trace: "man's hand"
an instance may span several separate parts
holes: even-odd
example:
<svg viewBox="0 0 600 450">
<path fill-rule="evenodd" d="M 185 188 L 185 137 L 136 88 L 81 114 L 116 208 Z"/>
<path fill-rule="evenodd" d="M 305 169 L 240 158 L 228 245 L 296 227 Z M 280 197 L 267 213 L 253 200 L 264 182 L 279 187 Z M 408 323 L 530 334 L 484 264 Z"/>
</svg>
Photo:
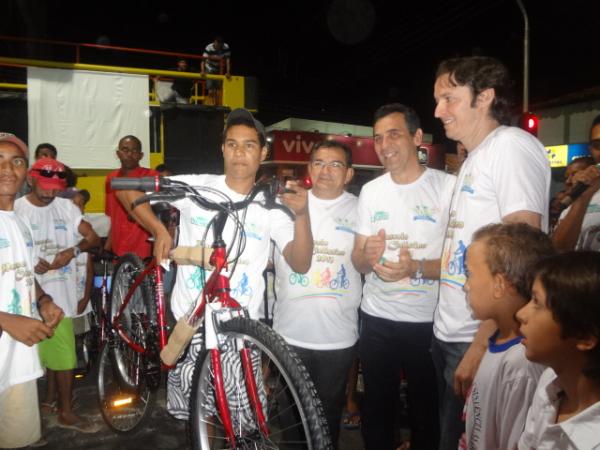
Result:
<svg viewBox="0 0 600 450">
<path fill-rule="evenodd" d="M 596 192 L 600 189 L 600 170 L 594 165 L 592 165 L 583 170 L 578 171 L 573 177 L 573 187 L 578 183 L 582 183 L 590 187 L 584 192 L 583 196 L 591 197 Z"/>
<path fill-rule="evenodd" d="M 485 353 L 485 347 L 480 348 L 472 345 L 464 355 L 455 372 L 454 377 L 454 392 L 457 396 L 466 397 L 471 386 L 481 361 Z"/>
<path fill-rule="evenodd" d="M 164 260 L 170 259 L 169 254 L 172 248 L 173 244 L 173 239 L 166 229 L 160 230 L 154 238 L 153 254 L 159 264 Z"/>
<path fill-rule="evenodd" d="M 390 282 L 398 281 L 411 276 L 412 272 L 412 260 L 410 252 L 406 248 L 402 248 L 399 253 L 399 262 L 386 261 L 382 263 L 375 263 L 373 266 L 373 270 L 383 281 Z"/>
<path fill-rule="evenodd" d="M 77 304 L 77 314 L 79 315 L 83 313 L 86 308 L 89 301 L 89 298 L 83 298 L 79 300 Z"/>
<path fill-rule="evenodd" d="M 363 249 L 364 256 L 367 261 L 373 268 L 380 263 L 380 261 L 383 256 L 385 250 L 386 242 L 386 235 L 384 229 L 380 229 L 378 233 L 375 235 L 367 237 Z"/>
<path fill-rule="evenodd" d="M 293 180 L 287 180 L 285 188 L 296 192 L 288 192 L 281 195 L 282 203 L 290 209 L 297 216 L 309 213 L 308 212 L 308 191 L 304 189 L 299 181 Z"/>
<path fill-rule="evenodd" d="M 35 273 L 38 274 L 44 274 L 49 270 L 51 270 L 51 264 L 46 260 L 40 257 L 38 262 L 34 268 Z"/>
<path fill-rule="evenodd" d="M 47 301 L 42 301 L 39 306 L 39 312 L 46 325 L 51 328 L 54 329 L 64 317 L 64 313 L 63 310 L 47 297 Z"/>
<path fill-rule="evenodd" d="M 55 255 L 54 259 L 50 265 L 50 270 L 56 270 L 65 266 L 70 263 L 74 256 L 74 252 L 73 248 L 69 248 L 59 252 Z"/>
<path fill-rule="evenodd" d="M 2 317 L 2 327 L 3 331 L 9 334 L 12 338 L 29 346 L 31 346 L 53 335 L 53 328 L 39 320 L 24 316 L 9 314 L 4 313 Z"/>
</svg>

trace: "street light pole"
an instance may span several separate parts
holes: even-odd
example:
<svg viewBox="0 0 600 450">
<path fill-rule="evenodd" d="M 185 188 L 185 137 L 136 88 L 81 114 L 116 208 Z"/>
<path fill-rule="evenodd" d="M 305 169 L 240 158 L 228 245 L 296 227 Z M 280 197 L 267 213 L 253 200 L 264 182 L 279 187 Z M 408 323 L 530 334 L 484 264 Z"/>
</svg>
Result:
<svg viewBox="0 0 600 450">
<path fill-rule="evenodd" d="M 527 13 L 523 4 L 522 0 L 516 0 L 524 19 L 524 27 L 523 50 L 523 110 L 522 108 L 523 113 L 529 112 L 529 22 L 528 18 Z"/>
</svg>

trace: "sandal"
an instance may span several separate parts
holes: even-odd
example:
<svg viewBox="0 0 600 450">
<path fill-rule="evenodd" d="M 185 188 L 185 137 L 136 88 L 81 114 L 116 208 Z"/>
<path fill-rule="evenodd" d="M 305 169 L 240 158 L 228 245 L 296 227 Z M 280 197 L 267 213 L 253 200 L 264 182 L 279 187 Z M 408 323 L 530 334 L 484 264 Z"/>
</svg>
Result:
<svg viewBox="0 0 600 450">
<path fill-rule="evenodd" d="M 355 430 L 361 427 L 361 419 L 360 412 L 356 411 L 357 412 L 351 412 L 347 411 L 343 413 L 342 422 L 342 427 L 347 430 Z"/>
<path fill-rule="evenodd" d="M 46 402 L 41 402 L 40 405 L 40 411 L 42 416 L 50 415 L 55 414 L 58 412 L 58 408 L 57 403 L 56 401 L 50 403 Z"/>
<path fill-rule="evenodd" d="M 57 426 L 61 428 L 68 429 L 72 429 L 78 431 L 82 433 L 95 433 L 99 431 L 102 426 L 87 419 L 81 418 L 79 420 L 71 424 L 59 422 L 61 421 L 57 419 Z"/>
</svg>

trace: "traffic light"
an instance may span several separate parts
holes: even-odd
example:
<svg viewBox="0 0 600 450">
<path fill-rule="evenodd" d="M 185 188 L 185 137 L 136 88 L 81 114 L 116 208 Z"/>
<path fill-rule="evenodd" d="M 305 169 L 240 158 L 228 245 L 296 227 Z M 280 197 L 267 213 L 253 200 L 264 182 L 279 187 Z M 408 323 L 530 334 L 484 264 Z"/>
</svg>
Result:
<svg viewBox="0 0 600 450">
<path fill-rule="evenodd" d="M 537 137 L 538 130 L 539 120 L 536 115 L 530 112 L 526 113 L 523 113 L 521 126 L 522 128 Z"/>
</svg>

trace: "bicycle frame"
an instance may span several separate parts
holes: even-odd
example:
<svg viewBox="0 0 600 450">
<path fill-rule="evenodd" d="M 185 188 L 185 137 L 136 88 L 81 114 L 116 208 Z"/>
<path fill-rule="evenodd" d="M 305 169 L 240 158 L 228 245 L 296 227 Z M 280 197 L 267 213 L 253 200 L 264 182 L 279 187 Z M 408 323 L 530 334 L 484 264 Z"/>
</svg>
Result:
<svg viewBox="0 0 600 450">
<path fill-rule="evenodd" d="M 167 331 L 165 305 L 165 301 L 163 289 L 163 276 L 162 269 L 153 259 L 145 268 L 141 273 L 136 276 L 132 285 L 129 289 L 123 302 L 117 314 L 113 319 L 112 326 L 129 347 L 135 351 L 145 356 L 149 354 L 149 349 L 141 346 L 132 340 L 130 336 L 123 330 L 120 324 L 120 319 L 124 311 L 127 307 L 135 291 L 147 276 L 153 272 L 156 281 L 155 298 L 157 310 L 157 319 L 159 331 L 159 351 L 166 346 L 168 338 Z M 161 370 L 167 370 L 173 367 L 166 365 L 161 362 Z"/>
</svg>

